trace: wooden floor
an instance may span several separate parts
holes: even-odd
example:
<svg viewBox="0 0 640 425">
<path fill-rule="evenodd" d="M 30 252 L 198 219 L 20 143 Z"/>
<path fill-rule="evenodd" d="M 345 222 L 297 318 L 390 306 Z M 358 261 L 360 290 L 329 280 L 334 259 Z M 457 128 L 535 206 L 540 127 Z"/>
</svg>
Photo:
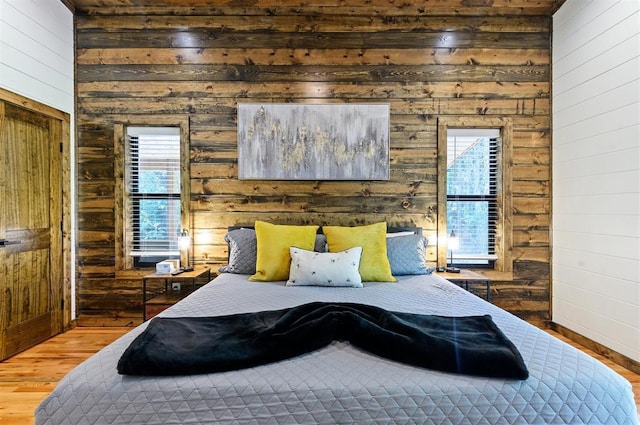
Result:
<svg viewBox="0 0 640 425">
<path fill-rule="evenodd" d="M 79 327 L 50 339 L 36 346 L 10 358 L 0 363 L 0 424 L 22 425 L 34 423 L 34 408 L 52 391 L 59 380 L 74 367 L 106 345 L 132 329 L 133 328 L 99 328 Z"/>
<path fill-rule="evenodd" d="M 35 407 L 52 391 L 58 381 L 76 365 L 104 346 L 131 330 L 131 328 L 95 328 L 81 327 L 57 336 L 22 353 L 0 363 L 0 425 L 10 424 L 14 425 L 33 424 Z M 629 371 L 588 350 L 578 347 L 607 364 L 629 380 L 633 386 L 639 413 L 640 415 L 640 376 Z M 555 332 L 548 332 L 576 346 L 578 346 Z"/>
</svg>

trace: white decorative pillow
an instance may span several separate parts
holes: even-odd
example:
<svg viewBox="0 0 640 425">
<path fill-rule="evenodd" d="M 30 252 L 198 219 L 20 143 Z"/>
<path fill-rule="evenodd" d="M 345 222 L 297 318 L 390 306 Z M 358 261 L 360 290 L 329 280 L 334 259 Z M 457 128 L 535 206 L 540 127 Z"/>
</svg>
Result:
<svg viewBox="0 0 640 425">
<path fill-rule="evenodd" d="M 289 279 L 286 283 L 287 286 L 304 286 L 363 287 L 359 267 L 362 251 L 362 247 L 356 246 L 343 251 L 333 253 L 331 252 L 321 253 L 302 249 L 295 247 L 290 247 L 291 262 Z"/>
</svg>

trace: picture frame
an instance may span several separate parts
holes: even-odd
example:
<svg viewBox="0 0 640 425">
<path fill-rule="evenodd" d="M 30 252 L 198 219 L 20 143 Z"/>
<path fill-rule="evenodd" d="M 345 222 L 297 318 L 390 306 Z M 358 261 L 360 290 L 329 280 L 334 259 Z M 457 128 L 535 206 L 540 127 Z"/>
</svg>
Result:
<svg viewBox="0 0 640 425">
<path fill-rule="evenodd" d="M 389 180 L 390 164 L 389 152 L 390 142 L 389 118 L 390 114 L 389 104 L 313 104 L 291 103 L 238 103 L 238 179 L 297 180 Z"/>
</svg>

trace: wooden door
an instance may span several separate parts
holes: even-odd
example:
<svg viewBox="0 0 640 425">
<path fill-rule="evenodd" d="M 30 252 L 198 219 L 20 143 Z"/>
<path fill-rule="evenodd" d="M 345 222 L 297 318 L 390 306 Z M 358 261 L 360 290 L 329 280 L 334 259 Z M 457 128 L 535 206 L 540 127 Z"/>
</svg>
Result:
<svg viewBox="0 0 640 425">
<path fill-rule="evenodd" d="M 0 361 L 63 330 L 63 275 L 62 224 L 61 146 L 62 128 L 60 121 L 39 113 L 0 100 L 0 336 Z"/>
</svg>

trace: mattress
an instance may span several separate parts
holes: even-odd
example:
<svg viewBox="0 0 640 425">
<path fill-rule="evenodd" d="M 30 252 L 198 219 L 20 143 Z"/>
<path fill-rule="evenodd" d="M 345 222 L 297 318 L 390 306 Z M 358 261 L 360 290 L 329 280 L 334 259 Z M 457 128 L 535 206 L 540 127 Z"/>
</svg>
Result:
<svg viewBox="0 0 640 425">
<path fill-rule="evenodd" d="M 523 381 L 476 377 L 433 371 L 391 361 L 360 350 L 344 342 L 334 342 L 322 349 L 284 361 L 230 372 L 185 376 L 155 377 L 121 376 L 116 371 L 116 365 L 123 351 L 148 323 L 142 324 L 72 370 L 35 411 L 37 424 L 409 424 L 638 424 L 638 419 L 630 383 L 605 365 L 569 345 L 435 275 L 400 276 L 397 283 L 365 283 L 364 288 L 286 287 L 283 282 L 249 282 L 246 275 L 223 274 L 160 315 L 166 317 L 226 315 L 292 307 L 309 302 L 352 302 L 373 305 L 395 311 L 453 316 L 490 314 L 497 325 L 519 349 L 531 375 Z"/>
</svg>

